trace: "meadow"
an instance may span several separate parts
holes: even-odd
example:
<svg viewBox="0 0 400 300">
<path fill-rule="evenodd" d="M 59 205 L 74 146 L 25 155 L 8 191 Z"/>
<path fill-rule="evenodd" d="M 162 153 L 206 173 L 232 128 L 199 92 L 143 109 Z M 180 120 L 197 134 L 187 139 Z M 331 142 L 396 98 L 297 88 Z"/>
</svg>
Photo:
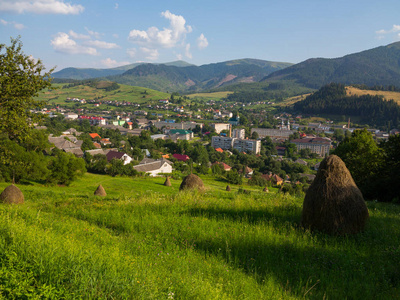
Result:
<svg viewBox="0 0 400 300">
<path fill-rule="evenodd" d="M 50 104 L 60 104 L 66 106 L 73 106 L 74 102 L 66 102 L 66 98 L 77 98 L 81 99 L 92 100 L 96 98 L 100 99 L 99 102 L 103 100 L 122 102 L 124 101 L 142 104 L 151 102 L 158 103 L 157 101 L 161 99 L 165 99 L 170 97 L 170 94 L 153 90 L 151 89 L 141 87 L 131 86 L 120 84 L 120 88 L 117 90 L 106 91 L 106 90 L 84 85 L 78 85 L 73 87 L 63 88 L 66 84 L 55 83 L 57 84 L 52 84 L 53 90 L 43 90 L 36 99 L 45 101 Z"/>
<path fill-rule="evenodd" d="M 37 299 L 41 298 L 60 299 L 400 299 L 400 209 L 397 204 L 368 202 L 370 221 L 365 232 L 354 236 L 337 237 L 305 231 L 300 224 L 303 195 L 296 196 L 286 195 L 273 188 L 264 194 L 261 187 L 243 187 L 252 191 L 250 195 L 239 193 L 238 186 L 232 186 L 232 192 L 225 192 L 226 183 L 209 177 L 203 177 L 207 189 L 206 193 L 178 192 L 181 180 L 171 180 L 172 187 L 163 186 L 164 178 L 126 178 L 87 174 L 67 187 L 61 186 L 48 187 L 37 184 L 18 185 L 25 195 L 25 203 L 21 205 L 0 205 L 0 296 L 9 299 Z M 102 184 L 109 195 L 103 198 L 92 196 L 98 184 Z M 0 191 L 9 184 L 0 182 Z"/>
</svg>

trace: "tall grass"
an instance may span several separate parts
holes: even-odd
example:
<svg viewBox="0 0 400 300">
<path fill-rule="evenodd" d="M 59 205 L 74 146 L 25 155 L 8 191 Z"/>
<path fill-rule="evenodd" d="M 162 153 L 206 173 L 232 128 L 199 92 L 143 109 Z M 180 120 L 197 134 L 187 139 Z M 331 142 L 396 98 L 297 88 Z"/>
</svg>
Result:
<svg viewBox="0 0 400 300">
<path fill-rule="evenodd" d="M 176 191 L 180 182 L 172 180 L 172 188 L 162 186 L 163 179 L 134 179 L 89 175 L 70 187 L 20 186 L 27 201 L 22 205 L 0 205 L 0 293 L 5 298 L 102 299 L 354 299 L 388 299 L 398 297 L 400 281 L 400 209 L 396 205 L 368 202 L 371 218 L 366 232 L 355 236 L 335 237 L 306 231 L 299 227 L 302 199 L 274 192 L 267 194 L 254 190 L 248 195 L 224 191 L 223 183 L 214 183 L 209 179 L 204 180 L 209 189 L 205 194 Z M 91 195 L 99 182 L 104 185 L 109 196 L 102 198 Z"/>
</svg>

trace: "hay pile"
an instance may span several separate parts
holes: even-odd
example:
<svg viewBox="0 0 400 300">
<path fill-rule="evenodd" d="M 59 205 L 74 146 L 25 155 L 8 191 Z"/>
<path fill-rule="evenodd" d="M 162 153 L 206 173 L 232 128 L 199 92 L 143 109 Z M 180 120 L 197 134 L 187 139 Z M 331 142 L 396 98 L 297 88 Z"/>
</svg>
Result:
<svg viewBox="0 0 400 300">
<path fill-rule="evenodd" d="M 107 195 L 105 190 L 102 186 L 101 184 L 100 184 L 94 193 L 95 196 L 105 196 Z"/>
<path fill-rule="evenodd" d="M 302 226 L 308 229 L 321 231 L 330 234 L 344 235 L 357 233 L 363 230 L 369 217 L 368 210 L 362 195 L 355 183 L 349 171 L 342 160 L 337 155 L 331 155 L 322 161 L 315 179 L 308 189 L 303 203 L 302 222 Z"/>
<path fill-rule="evenodd" d="M 20 189 L 13 184 L 4 189 L 2 193 L 0 195 L 0 202 L 10 204 L 20 204 L 24 203 L 24 196 Z"/>
<path fill-rule="evenodd" d="M 266 187 L 263 189 L 263 193 L 264 192 L 268 193 L 269 192 L 268 187 Z"/>
<path fill-rule="evenodd" d="M 180 186 L 180 190 L 192 190 L 196 189 L 200 191 L 204 191 L 204 185 L 202 180 L 201 179 L 201 178 L 194 174 L 190 174 L 184 178 Z"/>
<path fill-rule="evenodd" d="M 167 175 L 165 182 L 164 181 L 164 186 L 169 186 L 167 187 L 171 186 L 171 183 L 169 177 Z"/>
<path fill-rule="evenodd" d="M 227 191 L 231 191 L 231 189 L 229 185 L 227 185 L 226 190 Z"/>
</svg>

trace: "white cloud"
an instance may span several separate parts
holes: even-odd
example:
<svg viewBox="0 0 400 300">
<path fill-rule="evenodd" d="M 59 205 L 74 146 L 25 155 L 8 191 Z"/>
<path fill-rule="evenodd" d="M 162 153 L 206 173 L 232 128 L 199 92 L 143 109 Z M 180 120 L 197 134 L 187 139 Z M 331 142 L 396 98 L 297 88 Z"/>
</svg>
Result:
<svg viewBox="0 0 400 300">
<path fill-rule="evenodd" d="M 91 30 L 86 27 L 85 26 L 85 30 L 89 33 L 89 35 L 97 39 L 100 39 L 101 35 L 100 33 L 96 32 Z"/>
<path fill-rule="evenodd" d="M 72 38 L 77 39 L 90 39 L 90 36 L 88 35 L 80 34 L 75 32 L 71 30 L 68 33 Z"/>
<path fill-rule="evenodd" d="M 377 35 L 377 39 L 382 40 L 380 39 L 384 39 L 387 35 L 397 34 L 395 36 L 396 39 L 398 39 L 400 35 L 398 34 L 400 31 L 400 25 L 398 25 L 394 24 L 391 29 L 388 30 L 382 29 L 375 32 Z"/>
<path fill-rule="evenodd" d="M 177 54 L 176 57 L 178 60 L 182 60 L 183 58 L 182 54 Z"/>
<path fill-rule="evenodd" d="M 188 33 L 192 32 L 192 27 L 187 25 L 186 26 L 186 21 L 183 16 L 173 14 L 167 10 L 167 11 L 161 13 L 161 16 L 165 17 L 170 23 L 168 28 L 164 28 L 161 30 L 156 27 L 149 27 L 146 31 L 134 29 L 130 31 L 128 39 L 132 42 L 144 47 L 149 48 L 156 48 L 160 47 L 165 48 L 170 48 L 174 47 L 178 44 L 184 43 L 185 38 Z"/>
<path fill-rule="evenodd" d="M 133 48 L 130 48 L 126 50 L 128 56 L 132 58 L 133 58 L 135 57 L 137 53 L 137 49 Z"/>
<path fill-rule="evenodd" d="M 10 22 L 2 19 L 0 19 L 0 23 L 5 26 L 11 25 L 12 26 L 16 29 L 21 30 L 25 28 L 25 26 L 23 24 L 17 23 L 13 21 Z"/>
<path fill-rule="evenodd" d="M 146 59 L 153 61 L 157 60 L 159 56 L 159 53 L 157 49 L 150 49 L 145 47 L 141 47 L 140 50 Z"/>
<path fill-rule="evenodd" d="M 116 67 L 130 64 L 130 62 L 125 61 L 119 62 L 110 58 L 106 58 L 105 60 L 101 60 L 102 67 L 103 66 L 104 66 L 108 68 L 112 68 Z"/>
<path fill-rule="evenodd" d="M 23 13 L 49 14 L 78 14 L 84 11 L 84 7 L 81 5 L 76 5 L 69 3 L 65 3 L 64 0 L 0 0 L 0 11 L 10 12 L 22 14 Z"/>
<path fill-rule="evenodd" d="M 117 3 L 115 3 L 115 7 L 113 8 L 118 9 L 119 8 L 119 4 Z"/>
<path fill-rule="evenodd" d="M 197 45 L 199 49 L 203 49 L 207 47 L 208 45 L 208 41 L 206 37 L 205 37 L 203 33 L 198 37 L 197 41 Z"/>
<path fill-rule="evenodd" d="M 188 43 L 185 48 L 185 55 L 187 58 L 192 59 L 192 55 L 190 51 L 190 44 Z"/>
<path fill-rule="evenodd" d="M 119 38 L 119 35 L 117 34 L 113 34 L 112 36 L 117 39 Z"/>
<path fill-rule="evenodd" d="M 120 47 L 116 44 L 114 43 L 110 43 L 103 41 L 95 40 L 85 41 L 85 45 L 90 46 L 97 48 L 108 49 L 113 49 L 118 48 Z"/>
<path fill-rule="evenodd" d="M 51 44 L 56 51 L 58 52 L 70 54 L 81 54 L 94 55 L 98 55 L 97 51 L 95 48 L 91 47 L 86 47 L 78 44 L 72 39 L 70 37 L 67 33 L 60 32 L 53 38 L 55 39 L 51 40 Z"/>
</svg>

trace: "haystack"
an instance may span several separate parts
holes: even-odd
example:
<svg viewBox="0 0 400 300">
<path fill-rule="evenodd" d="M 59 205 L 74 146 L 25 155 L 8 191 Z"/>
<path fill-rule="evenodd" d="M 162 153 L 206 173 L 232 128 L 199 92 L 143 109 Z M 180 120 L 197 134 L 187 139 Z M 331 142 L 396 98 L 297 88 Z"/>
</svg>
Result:
<svg viewBox="0 0 400 300">
<path fill-rule="evenodd" d="M 355 183 L 349 171 L 342 160 L 337 155 L 331 155 L 322 161 L 316 177 L 310 186 L 306 193 L 303 205 L 302 220 L 302 226 L 308 229 L 321 231 L 330 234 L 344 235 L 357 233 L 363 230 L 369 217 L 368 210 L 362 195 Z"/>
<path fill-rule="evenodd" d="M 105 190 L 101 184 L 100 184 L 94 193 L 95 196 L 105 196 L 107 195 Z"/>
<path fill-rule="evenodd" d="M 0 195 L 0 202 L 4 203 L 13 204 L 20 204 L 24 203 L 24 196 L 20 189 L 13 184 L 4 189 L 2 193 Z"/>
<path fill-rule="evenodd" d="M 268 193 L 269 192 L 268 187 L 266 187 L 263 189 L 263 193 L 264 192 Z"/>
<path fill-rule="evenodd" d="M 229 185 L 226 186 L 226 191 L 231 191 L 231 189 Z"/>
<path fill-rule="evenodd" d="M 165 182 L 164 181 L 164 186 L 169 186 L 167 187 L 171 186 L 171 183 L 169 177 L 167 175 Z"/>
<path fill-rule="evenodd" d="M 204 185 L 202 180 L 201 179 L 201 178 L 194 174 L 190 174 L 184 178 L 180 186 L 180 190 L 191 190 L 196 189 L 200 191 L 203 191 L 204 189 Z"/>
</svg>

